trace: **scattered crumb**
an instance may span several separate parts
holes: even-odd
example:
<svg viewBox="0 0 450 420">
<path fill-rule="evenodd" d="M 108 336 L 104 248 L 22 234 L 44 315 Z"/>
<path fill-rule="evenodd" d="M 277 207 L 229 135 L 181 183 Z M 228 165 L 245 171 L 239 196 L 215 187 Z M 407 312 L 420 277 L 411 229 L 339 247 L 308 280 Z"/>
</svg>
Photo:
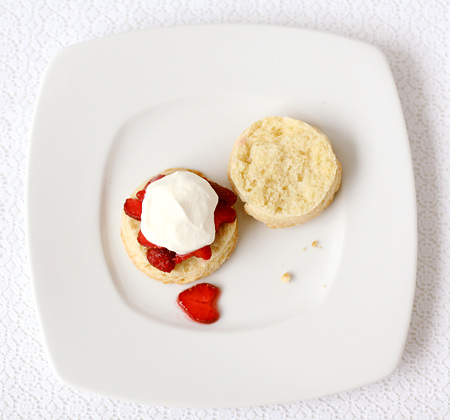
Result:
<svg viewBox="0 0 450 420">
<path fill-rule="evenodd" d="M 302 251 L 305 252 L 307 249 L 307 247 L 304 247 Z"/>
<path fill-rule="evenodd" d="M 321 250 L 322 246 L 318 243 L 320 242 L 316 240 L 312 242 L 311 246 L 315 248 L 320 248 Z"/>
<path fill-rule="evenodd" d="M 284 283 L 288 283 L 290 281 L 291 277 L 289 273 L 288 272 L 284 273 L 281 277 L 281 281 Z"/>
<path fill-rule="evenodd" d="M 323 284 L 322 287 L 325 288 L 328 286 L 325 284 Z"/>
</svg>

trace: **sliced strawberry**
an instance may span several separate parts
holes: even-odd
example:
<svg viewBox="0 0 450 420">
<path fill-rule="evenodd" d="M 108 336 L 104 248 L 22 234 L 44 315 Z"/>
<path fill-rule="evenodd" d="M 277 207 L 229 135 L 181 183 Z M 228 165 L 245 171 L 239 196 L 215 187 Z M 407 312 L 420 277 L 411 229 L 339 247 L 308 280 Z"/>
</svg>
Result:
<svg viewBox="0 0 450 420">
<path fill-rule="evenodd" d="M 151 248 L 158 248 L 158 246 L 152 243 L 145 238 L 141 231 L 139 231 L 137 239 L 139 243 L 140 244 L 146 247 Z"/>
<path fill-rule="evenodd" d="M 147 259 L 151 265 L 161 271 L 169 273 L 175 268 L 175 264 L 174 259 L 176 255 L 175 252 L 171 251 L 166 248 L 147 248 Z"/>
<path fill-rule="evenodd" d="M 215 286 L 208 283 L 201 283 L 183 291 L 179 295 L 177 301 L 178 305 L 182 308 L 189 317 L 194 320 L 201 323 L 212 323 L 218 320 L 220 315 L 216 307 L 217 300 L 221 290 Z"/>
<path fill-rule="evenodd" d="M 142 189 L 144 190 L 141 190 L 136 193 L 136 197 L 139 201 L 143 201 L 144 197 L 145 197 L 146 189 Z"/>
<path fill-rule="evenodd" d="M 129 198 L 125 201 L 124 206 L 124 211 L 128 216 L 133 218 L 139 221 L 141 220 L 142 206 L 142 202 L 137 199 Z"/>
<path fill-rule="evenodd" d="M 187 253 L 189 254 L 176 254 L 176 257 L 175 255 L 174 260 L 175 264 L 178 264 L 188 259 L 193 256 L 192 253 Z"/>
<path fill-rule="evenodd" d="M 174 259 L 175 263 L 177 264 L 194 256 L 198 258 L 201 258 L 205 260 L 209 260 L 211 258 L 212 254 L 211 248 L 209 244 L 206 246 L 201 248 L 190 253 L 184 254 L 177 254 L 175 258 Z"/>
<path fill-rule="evenodd" d="M 222 224 L 227 223 L 231 223 L 235 221 L 236 217 L 236 212 L 234 208 L 220 201 L 219 201 L 216 207 L 214 214 L 214 219 L 216 231 L 219 229 Z"/>
<path fill-rule="evenodd" d="M 166 175 L 160 174 L 157 175 L 148 181 L 144 188 L 145 189 L 139 190 L 136 194 L 136 198 L 141 201 L 143 201 L 144 197 L 145 197 L 146 189 L 150 184 L 164 177 Z"/>
<path fill-rule="evenodd" d="M 150 180 L 147 184 L 145 188 L 150 184 L 166 176 L 162 174 L 159 174 L 157 175 L 150 179 Z"/>
<path fill-rule="evenodd" d="M 220 201 L 229 205 L 230 206 L 234 205 L 237 200 L 237 197 L 235 193 L 229 189 L 222 186 L 212 181 L 207 180 L 218 196 Z"/>
<path fill-rule="evenodd" d="M 209 260 L 211 258 L 212 254 L 211 246 L 209 245 L 206 246 L 201 248 L 193 252 L 193 255 L 198 258 L 201 258 L 205 260 Z"/>
</svg>

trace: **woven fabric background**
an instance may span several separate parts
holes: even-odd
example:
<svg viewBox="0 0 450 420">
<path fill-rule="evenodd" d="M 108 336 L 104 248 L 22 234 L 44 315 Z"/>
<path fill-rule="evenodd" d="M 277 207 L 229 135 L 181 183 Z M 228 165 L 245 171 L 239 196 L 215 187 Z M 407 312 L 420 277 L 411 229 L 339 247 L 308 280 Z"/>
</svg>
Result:
<svg viewBox="0 0 450 420">
<path fill-rule="evenodd" d="M 321 419 L 449 419 L 450 275 L 450 4 L 447 0 L 349 0 L 244 0 L 166 0 L 112 1 L 100 0 L 1 0 L 0 5 L 0 289 L 0 419 L 9 419 Z M 388 58 L 399 91 L 411 144 L 417 192 L 419 239 L 417 286 L 410 331 L 402 360 L 395 372 L 383 381 L 348 392 L 303 402 L 241 409 L 178 409 L 167 407 L 132 404 L 75 390 L 62 383 L 53 373 L 41 334 L 28 271 L 25 237 L 24 187 L 31 120 L 42 75 L 52 56 L 63 48 L 80 42 L 127 31 L 176 25 L 205 23 L 250 23 L 288 26 L 326 31 L 370 42 L 380 47 Z"/>
</svg>

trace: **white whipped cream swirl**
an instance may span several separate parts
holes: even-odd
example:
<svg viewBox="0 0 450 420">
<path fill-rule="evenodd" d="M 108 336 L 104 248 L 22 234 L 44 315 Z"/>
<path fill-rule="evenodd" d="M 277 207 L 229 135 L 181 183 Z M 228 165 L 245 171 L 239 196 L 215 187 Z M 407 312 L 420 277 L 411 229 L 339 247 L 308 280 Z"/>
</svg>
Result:
<svg viewBox="0 0 450 420">
<path fill-rule="evenodd" d="M 152 183 L 147 187 L 145 196 L 142 204 L 141 231 L 147 240 L 159 246 L 164 247 L 181 255 L 189 253 L 212 243 L 215 238 L 214 212 L 219 199 L 216 193 L 207 181 L 194 173 L 187 171 L 177 171 Z"/>
</svg>

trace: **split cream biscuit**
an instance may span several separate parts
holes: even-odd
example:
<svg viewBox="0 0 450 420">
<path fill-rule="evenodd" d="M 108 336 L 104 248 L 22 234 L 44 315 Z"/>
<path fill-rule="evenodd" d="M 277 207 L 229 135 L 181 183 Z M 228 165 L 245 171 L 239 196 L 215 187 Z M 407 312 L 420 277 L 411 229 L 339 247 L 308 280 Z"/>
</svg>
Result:
<svg viewBox="0 0 450 420">
<path fill-rule="evenodd" d="M 138 243 L 137 239 L 140 229 L 141 222 L 129 216 L 122 210 L 121 225 L 121 236 L 123 244 L 131 260 L 136 266 L 141 271 L 151 278 L 167 283 L 171 283 L 186 284 L 205 277 L 217 270 L 229 257 L 235 248 L 238 236 L 237 219 L 231 223 L 223 223 L 216 232 L 215 240 L 211 245 L 212 254 L 210 260 L 205 260 L 194 256 L 175 265 L 175 267 L 170 273 L 163 272 L 151 265 L 147 259 L 147 248 Z M 178 168 L 174 168 L 161 172 L 162 175 L 168 175 L 174 172 L 189 169 Z M 146 181 L 136 189 L 130 197 L 135 198 L 137 192 L 144 188 L 149 181 Z M 202 173 L 194 170 L 188 170 L 202 177 L 206 178 Z"/>
<path fill-rule="evenodd" d="M 319 215 L 325 208 L 329 206 L 340 187 L 342 168 L 333 151 L 332 144 L 326 135 L 316 128 L 296 119 L 285 117 L 268 117 L 254 123 L 239 136 L 232 149 L 228 167 L 228 177 L 235 192 L 244 203 L 244 208 L 247 213 L 271 228 L 283 228 L 305 223 Z"/>
</svg>

